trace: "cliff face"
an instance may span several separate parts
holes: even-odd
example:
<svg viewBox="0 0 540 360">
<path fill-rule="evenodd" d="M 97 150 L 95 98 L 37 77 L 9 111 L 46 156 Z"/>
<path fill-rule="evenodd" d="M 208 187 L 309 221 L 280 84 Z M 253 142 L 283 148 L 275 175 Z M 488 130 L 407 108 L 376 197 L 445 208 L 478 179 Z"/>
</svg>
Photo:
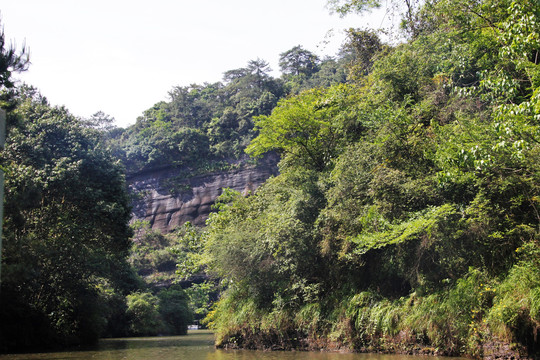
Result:
<svg viewBox="0 0 540 360">
<path fill-rule="evenodd" d="M 277 157 L 267 157 L 255 166 L 244 166 L 239 169 L 226 172 L 218 172 L 196 176 L 191 176 L 185 173 L 185 169 L 164 169 L 132 176 L 127 181 L 134 199 L 132 203 L 133 209 L 132 220 L 148 220 L 153 229 L 166 233 L 188 221 L 196 225 L 204 225 L 207 218 L 216 199 L 222 192 L 224 188 L 230 188 L 239 191 L 245 195 L 255 190 L 271 176 L 278 174 Z"/>
</svg>

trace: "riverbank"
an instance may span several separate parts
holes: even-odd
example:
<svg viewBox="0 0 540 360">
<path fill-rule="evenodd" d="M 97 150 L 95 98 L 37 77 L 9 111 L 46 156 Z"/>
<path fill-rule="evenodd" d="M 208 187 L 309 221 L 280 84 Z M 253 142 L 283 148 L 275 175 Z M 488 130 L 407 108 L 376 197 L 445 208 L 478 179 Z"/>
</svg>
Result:
<svg viewBox="0 0 540 360">
<path fill-rule="evenodd" d="M 477 344 L 477 352 L 473 354 L 457 354 L 451 350 L 433 346 L 425 337 L 410 333 L 402 332 L 392 337 L 386 336 L 372 339 L 370 345 L 345 341 L 341 339 L 332 339 L 328 336 L 306 336 L 295 331 L 290 331 L 280 334 L 274 333 L 253 332 L 249 330 L 242 333 L 238 333 L 225 337 L 221 343 L 217 344 L 217 348 L 228 350 L 292 351 L 314 351 L 348 353 L 362 353 L 408 355 L 456 357 L 463 356 L 488 360 L 529 360 L 538 359 L 538 357 L 528 355 L 525 348 L 517 344 L 512 344 L 496 339 L 489 339 Z"/>
<path fill-rule="evenodd" d="M 373 292 L 362 292 L 354 295 L 336 294 L 317 303 L 307 304 L 295 310 L 275 309 L 263 309 L 250 299 L 234 298 L 222 298 L 208 318 L 216 333 L 216 345 L 220 348 L 231 349 L 287 350 L 393 353 L 410 355 L 463 356 L 473 358 L 511 360 L 540 358 L 540 327 L 536 319 L 534 291 L 530 291 L 528 296 L 525 288 L 535 288 L 529 283 L 538 281 L 516 267 L 504 281 L 489 278 L 482 272 L 473 269 L 448 290 L 422 295 L 415 293 L 396 299 L 390 299 Z"/>
</svg>

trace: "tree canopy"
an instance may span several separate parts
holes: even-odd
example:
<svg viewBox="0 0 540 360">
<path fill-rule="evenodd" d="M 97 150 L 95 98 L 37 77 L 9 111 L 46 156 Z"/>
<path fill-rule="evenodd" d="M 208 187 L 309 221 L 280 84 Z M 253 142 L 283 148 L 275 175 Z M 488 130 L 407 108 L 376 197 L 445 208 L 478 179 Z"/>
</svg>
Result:
<svg viewBox="0 0 540 360">
<path fill-rule="evenodd" d="M 9 114 L 11 124 L 6 148 L 3 154 L 3 164 L 6 177 L 4 244 L 1 300 L 2 304 L 1 336 L 3 347 L 19 346 L 26 343 L 32 345 L 91 341 L 100 335 L 107 322 L 101 308 L 106 302 L 104 293 L 109 288 L 122 292 L 129 289 L 130 273 L 126 258 L 130 245 L 128 221 L 130 217 L 129 199 L 125 188 L 123 171 L 116 160 L 99 144 L 99 135 L 97 131 L 84 125 L 64 108 L 52 107 L 35 90 L 22 87 L 18 92 L 16 109 Z"/>
<path fill-rule="evenodd" d="M 254 118 L 257 135 L 245 150 L 255 156 L 271 150 L 281 152 L 280 173 L 249 198 L 227 194 L 221 199 L 220 212 L 210 217 L 205 254 L 209 268 L 221 277 L 226 289 L 209 320 L 223 346 L 262 344 L 276 334 L 283 334 L 277 348 L 323 346 L 316 344 L 337 342 L 348 348 L 390 351 L 413 339 L 414 334 L 425 334 L 421 344 L 438 348 L 437 354 L 483 356 L 489 341 L 515 342 L 521 352 L 534 356 L 540 347 L 536 333 L 540 318 L 537 308 L 539 289 L 539 143 L 539 6 L 537 1 L 486 0 L 472 3 L 438 1 L 406 4 L 403 26 L 407 41 L 393 46 L 383 44 L 374 33 L 357 29 L 349 31 L 349 83 L 302 91 L 278 102 L 271 114 Z M 329 4 L 338 12 L 363 11 L 376 2 L 336 1 Z M 519 291 L 511 287 L 519 281 Z"/>
<path fill-rule="evenodd" d="M 223 82 L 202 85 L 176 86 L 169 92 L 170 102 L 160 102 L 144 112 L 134 125 L 122 131 L 111 132 L 107 142 L 117 157 L 121 158 L 129 173 L 171 166 L 195 168 L 212 169 L 245 157 L 244 150 L 256 135 L 258 130 L 254 128 L 255 117 L 269 115 L 280 99 L 284 99 L 287 95 L 307 89 L 342 83 L 346 81 L 346 60 L 329 58 L 321 61 L 311 52 L 297 46 L 281 54 L 280 66 L 283 73 L 281 78 L 271 77 L 269 64 L 261 59 L 251 60 L 243 67 L 226 71 L 223 75 Z"/>
<path fill-rule="evenodd" d="M 540 6 L 537 0 L 405 1 L 400 44 L 385 44 L 374 30 L 349 29 L 347 42 L 335 58 L 319 59 L 299 45 L 281 54 L 282 77 L 272 78 L 267 61 L 258 59 L 225 73 L 221 83 L 173 87 L 169 100 L 154 104 L 128 129 L 107 129 L 108 116 L 99 113 L 83 122 L 61 107 L 52 107 L 36 90 L 25 86 L 12 90 L 9 142 L 2 158 L 7 175 L 6 238 L 0 312 L 0 337 L 7 346 L 39 342 L 74 343 L 106 334 L 135 335 L 184 332 L 193 312 L 215 330 L 218 346 L 283 349 L 345 348 L 351 350 L 400 351 L 477 357 L 501 355 L 492 352 L 502 348 L 534 358 L 540 350 L 540 160 Z M 171 166 L 186 168 L 191 174 L 242 161 L 247 153 L 257 158 L 270 151 L 280 153 L 279 173 L 248 197 L 225 188 L 204 229 L 186 224 L 167 236 L 140 225 L 132 242 L 127 224 L 130 215 L 121 162 L 129 175 Z M 162 291 L 142 285 L 136 275 L 177 265 L 176 284 Z M 328 7 L 344 15 L 378 6 L 378 1 L 331 0 Z M 216 283 L 221 296 L 210 312 L 207 307 Z M 214 279 L 197 283 L 191 277 L 204 271 Z"/>
</svg>

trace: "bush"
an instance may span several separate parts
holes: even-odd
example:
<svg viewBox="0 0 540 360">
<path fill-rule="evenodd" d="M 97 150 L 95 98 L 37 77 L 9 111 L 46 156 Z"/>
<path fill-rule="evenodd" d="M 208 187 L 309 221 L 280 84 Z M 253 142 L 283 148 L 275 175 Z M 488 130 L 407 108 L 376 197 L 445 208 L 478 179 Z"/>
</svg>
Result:
<svg viewBox="0 0 540 360">
<path fill-rule="evenodd" d="M 187 297 L 183 289 L 178 285 L 172 285 L 169 289 L 163 290 L 158 294 L 159 302 L 159 312 L 163 320 L 165 334 L 183 335 L 187 334 L 188 325 L 193 322 L 193 315 L 189 308 Z"/>
<path fill-rule="evenodd" d="M 149 292 L 137 292 L 127 296 L 127 313 L 130 320 L 130 324 L 129 328 L 131 335 L 142 336 L 157 335 L 164 327 L 158 309 L 158 305 L 159 299 Z"/>
</svg>

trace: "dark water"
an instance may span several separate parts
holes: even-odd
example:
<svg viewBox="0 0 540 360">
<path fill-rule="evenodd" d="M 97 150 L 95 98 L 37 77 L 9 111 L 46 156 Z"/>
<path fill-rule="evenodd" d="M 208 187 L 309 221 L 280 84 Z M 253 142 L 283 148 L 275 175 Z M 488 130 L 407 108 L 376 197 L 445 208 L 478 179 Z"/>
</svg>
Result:
<svg viewBox="0 0 540 360">
<path fill-rule="evenodd" d="M 239 360 L 253 360 L 257 359 L 266 360 L 282 359 L 289 360 L 306 360 L 310 359 L 319 360 L 427 360 L 444 359 L 433 357 L 390 355 L 368 354 L 350 354 L 315 352 L 268 352 L 244 350 L 240 351 L 215 350 L 213 344 L 213 336 L 210 332 L 202 330 L 192 331 L 187 336 L 175 337 L 162 337 L 115 339 L 108 339 L 100 341 L 99 345 L 87 350 L 64 352 L 38 353 L 30 354 L 0 355 L 0 360 L 31 360 L 35 359 L 54 360 L 72 359 L 83 360 L 118 360 L 122 359 L 137 360 Z"/>
</svg>

